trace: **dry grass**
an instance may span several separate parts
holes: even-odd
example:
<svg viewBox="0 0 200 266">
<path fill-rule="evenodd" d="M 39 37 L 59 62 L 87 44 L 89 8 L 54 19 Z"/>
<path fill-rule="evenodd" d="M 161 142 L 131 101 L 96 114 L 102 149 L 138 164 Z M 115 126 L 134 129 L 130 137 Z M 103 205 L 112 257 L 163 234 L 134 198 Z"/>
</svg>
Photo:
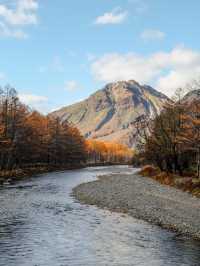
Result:
<svg viewBox="0 0 200 266">
<path fill-rule="evenodd" d="M 161 172 L 158 168 L 155 167 L 150 165 L 145 165 L 140 172 L 141 175 L 144 176 L 149 177 L 157 181 L 162 184 L 167 185 L 178 188 L 179 189 L 183 191 L 188 192 L 195 196 L 200 198 L 200 179 L 197 178 L 193 176 L 187 177 L 183 177 L 169 173 L 165 172 Z"/>
<path fill-rule="evenodd" d="M 29 176 L 31 176 L 35 174 L 38 174 L 43 173 L 48 171 L 50 170 L 46 167 L 30 167 L 32 168 L 22 169 L 17 169 L 0 171 L 0 184 L 4 184 L 3 183 L 8 181 L 10 182 L 14 182 L 18 180 L 20 180 Z"/>
<path fill-rule="evenodd" d="M 160 172 L 159 169 L 151 165 L 147 165 L 143 167 L 140 173 L 140 174 L 144 176 L 153 177 L 159 173 Z"/>
</svg>

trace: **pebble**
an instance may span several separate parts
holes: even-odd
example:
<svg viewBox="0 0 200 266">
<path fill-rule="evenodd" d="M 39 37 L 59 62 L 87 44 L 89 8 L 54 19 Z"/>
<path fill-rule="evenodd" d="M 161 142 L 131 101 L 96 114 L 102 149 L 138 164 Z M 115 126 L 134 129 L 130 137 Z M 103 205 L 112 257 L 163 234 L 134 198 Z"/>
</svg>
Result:
<svg viewBox="0 0 200 266">
<path fill-rule="evenodd" d="M 168 186 L 162 185 L 154 180 L 146 177 L 142 177 L 137 174 L 126 175 L 118 174 L 100 177 L 97 181 L 82 184 L 75 188 L 74 187 L 73 193 L 76 198 L 83 203 L 95 205 L 103 208 L 107 208 L 112 211 L 125 212 L 134 217 L 145 220 L 158 225 L 161 225 L 165 228 L 200 239 L 200 199 L 193 197 L 189 194 Z"/>
</svg>

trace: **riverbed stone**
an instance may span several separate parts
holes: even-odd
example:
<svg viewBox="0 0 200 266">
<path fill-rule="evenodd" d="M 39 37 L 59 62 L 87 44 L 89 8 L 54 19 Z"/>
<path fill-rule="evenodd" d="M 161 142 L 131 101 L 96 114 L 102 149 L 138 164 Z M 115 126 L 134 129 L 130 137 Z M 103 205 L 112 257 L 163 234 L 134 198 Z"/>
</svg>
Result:
<svg viewBox="0 0 200 266">
<path fill-rule="evenodd" d="M 103 208 L 107 208 L 113 211 L 121 212 L 125 212 L 136 218 L 139 218 L 172 230 L 200 239 L 200 200 L 188 193 L 159 183 L 149 178 L 140 176 L 139 174 L 115 174 L 113 175 L 108 175 L 100 177 L 97 181 L 82 184 L 75 188 L 73 191 L 74 196 L 83 203 L 96 205 Z"/>
</svg>

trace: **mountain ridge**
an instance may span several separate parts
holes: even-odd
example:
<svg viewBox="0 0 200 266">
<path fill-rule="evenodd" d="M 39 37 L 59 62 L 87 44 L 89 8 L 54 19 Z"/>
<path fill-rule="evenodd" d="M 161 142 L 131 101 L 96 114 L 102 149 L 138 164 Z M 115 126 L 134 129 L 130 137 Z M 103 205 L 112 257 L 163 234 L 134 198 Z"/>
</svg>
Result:
<svg viewBox="0 0 200 266">
<path fill-rule="evenodd" d="M 141 85 L 137 82 L 133 80 L 128 81 L 121 81 L 107 84 L 104 88 L 97 91 L 87 98 L 87 99 L 60 109 L 52 113 L 53 116 L 58 117 L 63 121 L 67 121 L 74 124 L 86 138 L 90 138 L 108 141 L 113 141 L 124 144 L 130 147 L 134 147 L 136 142 L 136 131 L 134 127 L 134 123 L 139 116 L 148 115 L 152 117 L 159 113 L 165 103 L 170 99 L 160 92 L 147 85 Z"/>
<path fill-rule="evenodd" d="M 183 102 L 193 102 L 195 100 L 200 101 L 200 89 L 195 89 L 191 91 L 190 91 L 187 93 L 186 94 L 183 98 Z"/>
</svg>

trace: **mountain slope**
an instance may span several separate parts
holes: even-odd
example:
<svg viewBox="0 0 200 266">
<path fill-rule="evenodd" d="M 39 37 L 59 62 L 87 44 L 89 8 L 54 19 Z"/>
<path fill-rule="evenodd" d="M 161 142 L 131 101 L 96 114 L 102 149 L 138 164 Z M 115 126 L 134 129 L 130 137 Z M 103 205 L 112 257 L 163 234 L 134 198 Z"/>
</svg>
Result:
<svg viewBox="0 0 200 266">
<path fill-rule="evenodd" d="M 200 101 L 200 89 L 195 89 L 197 90 L 193 90 L 189 92 L 184 96 L 183 101 L 186 102 L 192 102 L 198 100 L 196 101 Z"/>
<path fill-rule="evenodd" d="M 127 82 L 123 81 L 109 84 L 103 89 L 96 92 L 87 99 L 83 101 L 61 109 L 52 113 L 55 117 L 59 117 L 62 121 L 66 120 L 78 127 L 82 134 L 87 138 L 93 138 L 103 140 L 114 141 L 125 144 L 132 148 L 135 144 L 136 138 L 136 131 L 134 127 L 134 122 L 139 116 L 146 115 L 154 116 L 156 114 L 160 111 L 163 105 L 168 99 L 166 96 L 159 92 L 148 86 L 142 86 L 138 83 L 132 80 Z"/>
</svg>

